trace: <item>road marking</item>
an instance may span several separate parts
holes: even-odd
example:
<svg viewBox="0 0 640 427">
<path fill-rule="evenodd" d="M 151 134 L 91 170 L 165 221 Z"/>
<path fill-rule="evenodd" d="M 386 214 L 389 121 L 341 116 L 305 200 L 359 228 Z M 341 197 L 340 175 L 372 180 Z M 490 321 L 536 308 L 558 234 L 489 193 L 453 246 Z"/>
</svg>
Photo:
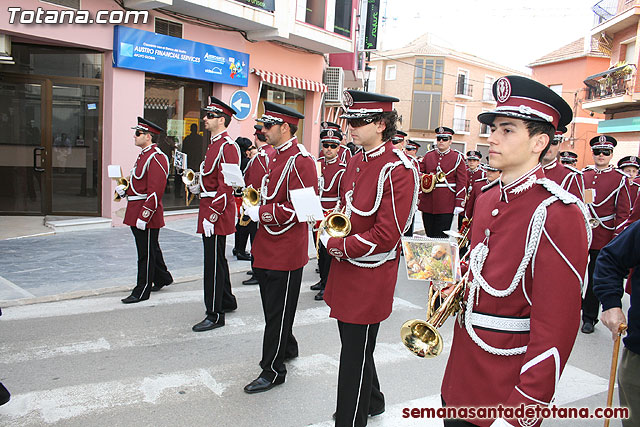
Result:
<svg viewBox="0 0 640 427">
<path fill-rule="evenodd" d="M 151 404 L 158 404 L 169 401 L 174 402 L 181 399 L 179 391 L 187 389 L 207 390 L 220 397 L 229 385 L 220 382 L 214 378 L 210 369 L 196 369 L 151 377 L 136 379 L 132 381 L 113 381 L 64 387 L 50 390 L 31 392 L 12 396 L 10 405 L 0 407 L 0 414 L 15 419 L 21 419 L 21 424 L 32 423 L 52 423 L 96 412 L 104 411 L 119 406 L 126 406 L 143 402 Z"/>
<path fill-rule="evenodd" d="M 93 353 L 104 351 L 111 350 L 111 346 L 105 338 L 100 338 L 93 341 L 83 341 L 52 348 L 51 345 L 41 345 L 17 352 L 10 349 L 8 343 L 4 343 L 7 347 L 2 352 L 2 363 L 6 364 L 15 363 L 33 360 L 40 360 L 54 357 Z M 24 342 L 19 344 L 23 346 Z"/>
<path fill-rule="evenodd" d="M 17 292 L 21 295 L 28 298 L 35 297 L 35 295 L 25 290 L 14 283 L 0 276 L 0 286 L 4 286 L 8 287 Z"/>
</svg>

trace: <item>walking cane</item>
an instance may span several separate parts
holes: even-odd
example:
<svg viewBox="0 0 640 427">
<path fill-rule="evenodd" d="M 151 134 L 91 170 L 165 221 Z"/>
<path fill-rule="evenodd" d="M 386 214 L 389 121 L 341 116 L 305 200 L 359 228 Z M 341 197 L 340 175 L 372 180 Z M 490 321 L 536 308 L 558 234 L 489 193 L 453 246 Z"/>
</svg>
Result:
<svg viewBox="0 0 640 427">
<path fill-rule="evenodd" d="M 621 323 L 618 328 L 617 335 L 616 339 L 614 343 L 613 355 L 611 365 L 609 384 L 607 402 L 607 408 L 611 408 L 612 404 L 614 387 L 617 367 L 618 362 L 618 358 L 621 336 L 627 329 L 627 324 Z M 610 419 L 606 418 L 604 423 L 604 427 L 609 427 Z"/>
</svg>

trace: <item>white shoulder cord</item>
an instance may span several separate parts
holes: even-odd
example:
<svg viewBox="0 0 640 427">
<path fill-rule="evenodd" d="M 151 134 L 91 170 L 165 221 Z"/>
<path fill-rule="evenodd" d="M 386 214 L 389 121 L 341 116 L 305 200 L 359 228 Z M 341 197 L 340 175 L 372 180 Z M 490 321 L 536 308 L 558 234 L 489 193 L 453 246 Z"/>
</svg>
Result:
<svg viewBox="0 0 640 427">
<path fill-rule="evenodd" d="M 275 188 L 271 196 L 268 195 L 268 191 L 267 186 L 265 182 L 266 174 L 263 178 L 261 193 L 261 200 L 263 205 L 267 203 L 264 203 L 273 199 L 277 195 L 281 185 L 284 181 L 285 177 L 288 177 L 296 158 L 303 153 L 297 153 L 289 158 L 283 169 Z M 293 222 L 287 226 L 279 231 L 272 231 L 269 226 L 262 224 L 267 232 L 272 235 L 275 236 L 283 234 L 293 227 L 297 222 Z"/>
<path fill-rule="evenodd" d="M 558 200 L 566 204 L 577 204 L 583 216 L 589 246 L 591 242 L 591 231 L 588 221 L 588 215 L 584 206 L 576 197 L 565 191 L 556 183 L 546 178 L 536 180 L 536 184 L 541 184 L 553 195 L 542 202 L 535 210 L 530 221 L 525 244 L 525 254 L 509 287 L 502 291 L 496 289 L 490 286 L 481 275 L 484 264 L 489 253 L 488 243 L 489 235 L 471 251 L 469 266 L 473 274 L 473 279 L 469 284 L 469 292 L 465 314 L 466 319 L 472 317 L 474 301 L 477 305 L 476 293 L 480 287 L 489 294 L 495 297 L 505 297 L 513 293 L 520 281 L 524 279 L 524 275 L 531 260 L 537 251 L 547 215 L 547 207 Z M 522 354 L 526 351 L 527 345 L 508 349 L 502 349 L 491 346 L 485 342 L 477 335 L 470 321 L 465 323 L 465 327 L 471 339 L 484 350 L 490 353 L 503 356 Z"/>
</svg>

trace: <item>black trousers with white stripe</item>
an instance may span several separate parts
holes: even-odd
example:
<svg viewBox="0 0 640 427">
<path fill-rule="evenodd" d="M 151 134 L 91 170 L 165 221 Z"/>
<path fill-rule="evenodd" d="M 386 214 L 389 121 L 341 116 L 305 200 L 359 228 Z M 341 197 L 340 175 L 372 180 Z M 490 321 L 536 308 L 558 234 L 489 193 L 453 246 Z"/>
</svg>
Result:
<svg viewBox="0 0 640 427">
<path fill-rule="evenodd" d="M 254 274 L 259 283 L 263 311 L 266 323 L 263 340 L 262 358 L 260 364 L 262 371 L 260 376 L 272 382 L 283 382 L 287 372 L 284 362 L 285 358 L 298 356 L 298 344 L 292 333 L 292 329 L 300 291 L 303 268 L 291 271 L 267 270 L 254 267 Z"/>
<path fill-rule="evenodd" d="M 210 320 L 217 321 L 223 310 L 234 310 L 237 306 L 236 297 L 232 294 L 229 269 L 225 254 L 226 246 L 226 236 L 222 235 L 213 235 L 207 238 L 203 233 L 202 235 L 204 250 L 204 274 L 203 278 L 204 286 L 204 299 L 206 310 L 206 315 Z"/>
<path fill-rule="evenodd" d="M 342 345 L 340 359 L 337 394 L 336 427 L 359 427 L 367 425 L 367 418 L 369 413 L 378 413 L 385 408 L 384 396 L 380 389 L 373 355 L 380 323 L 367 325 L 353 324 L 337 321 Z"/>
<path fill-rule="evenodd" d="M 141 298 L 148 298 L 150 294 L 153 283 L 165 285 L 173 281 L 172 277 L 165 264 L 158 240 L 159 233 L 159 229 L 150 229 L 140 230 L 136 227 L 130 227 L 134 236 L 136 245 L 138 258 L 137 263 L 137 281 L 136 287 L 132 290 L 132 295 Z"/>
</svg>

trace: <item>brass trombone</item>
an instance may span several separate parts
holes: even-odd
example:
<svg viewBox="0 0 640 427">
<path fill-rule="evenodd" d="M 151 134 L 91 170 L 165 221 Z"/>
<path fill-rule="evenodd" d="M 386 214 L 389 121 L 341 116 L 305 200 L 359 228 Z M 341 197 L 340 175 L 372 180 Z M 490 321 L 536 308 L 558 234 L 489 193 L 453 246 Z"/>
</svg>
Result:
<svg viewBox="0 0 640 427">
<path fill-rule="evenodd" d="M 124 177 L 121 177 L 116 179 L 116 185 L 124 185 L 125 187 L 125 191 L 129 188 L 129 184 L 130 184 L 128 179 Z M 116 192 L 118 191 L 114 191 L 114 196 L 113 200 L 115 201 L 119 201 L 123 198 Z"/>
<path fill-rule="evenodd" d="M 441 354 L 443 347 L 443 339 L 438 330 L 449 316 L 453 315 L 462 309 L 463 298 L 466 286 L 468 276 L 470 269 L 454 287 L 446 298 L 442 301 L 442 289 L 435 290 L 432 285 L 430 289 L 426 320 L 416 319 L 406 321 L 402 326 L 400 333 L 403 344 L 412 352 L 416 355 L 423 358 L 434 358 Z M 437 307 L 438 300 L 440 303 L 439 307 Z"/>
</svg>

